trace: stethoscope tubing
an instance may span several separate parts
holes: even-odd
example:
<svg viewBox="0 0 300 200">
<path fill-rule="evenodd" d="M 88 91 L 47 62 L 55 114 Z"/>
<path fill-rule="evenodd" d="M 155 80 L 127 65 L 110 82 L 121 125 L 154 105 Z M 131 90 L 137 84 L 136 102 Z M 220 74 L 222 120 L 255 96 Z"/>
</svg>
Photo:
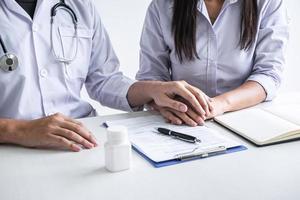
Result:
<svg viewBox="0 0 300 200">
<path fill-rule="evenodd" d="M 51 45 L 52 51 L 56 59 L 61 62 L 65 63 L 69 63 L 75 60 L 77 56 L 78 52 L 79 40 L 78 34 L 78 30 L 77 23 L 78 25 L 78 20 L 76 15 L 72 8 L 63 2 L 65 1 L 60 1 L 60 2 L 53 6 L 51 10 L 51 20 L 50 35 Z M 69 14 L 72 18 L 74 29 L 75 34 L 74 34 L 76 41 L 75 53 L 69 59 L 64 57 L 61 57 L 57 54 L 56 49 L 55 43 L 53 38 L 54 32 L 54 27 L 56 14 L 59 9 L 60 11 L 60 9 L 65 11 L 69 13 Z M 63 41 L 61 41 L 61 46 L 63 50 Z"/>
<path fill-rule="evenodd" d="M 5 55 L 6 53 L 7 55 L 7 49 L 5 45 L 3 40 L 2 39 L 1 35 L 0 34 L 0 44 Z"/>
</svg>

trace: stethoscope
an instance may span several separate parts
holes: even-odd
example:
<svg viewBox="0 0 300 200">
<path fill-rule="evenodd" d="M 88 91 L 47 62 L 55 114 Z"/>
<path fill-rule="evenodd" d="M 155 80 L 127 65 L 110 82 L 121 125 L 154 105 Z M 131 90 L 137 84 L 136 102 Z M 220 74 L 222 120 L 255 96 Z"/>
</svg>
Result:
<svg viewBox="0 0 300 200">
<path fill-rule="evenodd" d="M 50 32 L 51 48 L 53 53 L 55 57 L 59 62 L 68 63 L 72 62 L 77 56 L 79 39 L 78 38 L 78 32 L 77 28 L 78 20 L 76 15 L 72 8 L 66 4 L 64 0 L 60 0 L 60 2 L 54 5 L 51 9 L 51 34 Z M 53 41 L 54 30 L 53 25 L 54 27 L 55 19 L 56 15 L 59 10 L 63 10 L 67 12 L 71 16 L 75 32 L 74 35 L 76 39 L 76 44 L 75 53 L 69 58 L 62 57 L 57 54 L 54 42 Z M 4 54 L 0 59 L 0 67 L 3 71 L 8 72 L 9 72 L 13 71 L 17 69 L 19 65 L 18 57 L 14 54 L 8 51 L 6 47 L 4 42 L 0 35 L 0 45 L 4 53 Z"/>
<path fill-rule="evenodd" d="M 4 53 L 4 54 L 0 59 L 0 67 L 3 71 L 8 72 L 13 71 L 17 68 L 19 63 L 18 60 L 17 56 L 13 54 L 8 52 L 6 47 L 0 35 L 0 44 Z"/>
</svg>

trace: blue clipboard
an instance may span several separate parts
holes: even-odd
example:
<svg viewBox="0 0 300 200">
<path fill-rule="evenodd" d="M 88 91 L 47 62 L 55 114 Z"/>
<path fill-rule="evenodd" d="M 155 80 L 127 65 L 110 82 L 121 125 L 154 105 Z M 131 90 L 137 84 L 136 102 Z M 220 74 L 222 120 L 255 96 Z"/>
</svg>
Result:
<svg viewBox="0 0 300 200">
<path fill-rule="evenodd" d="M 203 159 L 215 156 L 227 154 L 242 151 L 247 150 L 247 147 L 240 145 L 242 146 L 238 146 L 230 148 L 229 148 L 224 152 L 207 157 L 203 158 L 197 157 L 189 160 L 185 160 L 181 161 L 176 159 L 172 160 L 164 161 L 160 162 L 156 162 L 152 160 L 145 155 L 136 148 L 133 145 L 132 147 L 135 151 L 145 159 L 153 166 L 156 168 L 166 167 L 167 166 L 183 163 L 200 159 Z"/>
</svg>

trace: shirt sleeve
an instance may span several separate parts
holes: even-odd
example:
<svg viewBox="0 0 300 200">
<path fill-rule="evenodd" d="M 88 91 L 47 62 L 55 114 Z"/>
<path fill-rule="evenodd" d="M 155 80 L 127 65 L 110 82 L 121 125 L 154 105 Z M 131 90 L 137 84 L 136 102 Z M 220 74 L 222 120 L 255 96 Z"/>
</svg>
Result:
<svg viewBox="0 0 300 200">
<path fill-rule="evenodd" d="M 113 49 L 111 42 L 107 33 L 101 21 L 99 16 L 93 3 L 91 3 L 93 12 L 94 20 L 94 32 L 92 40 L 92 50 L 88 75 L 85 84 L 88 93 L 91 98 L 99 102 L 104 106 L 108 106 L 109 107 L 126 111 L 133 111 L 128 102 L 127 95 L 130 86 L 135 82 L 122 74 L 119 70 L 119 61 Z"/>
<path fill-rule="evenodd" d="M 288 24 L 289 19 L 287 18 L 286 8 L 283 3 L 283 0 L 269 0 L 266 5 L 265 9 L 261 13 L 261 20 L 258 32 L 258 36 L 257 43 L 255 51 L 255 56 L 253 69 L 248 81 L 255 81 L 259 83 L 264 89 L 267 95 L 266 101 L 272 100 L 276 95 L 276 93 L 282 81 L 282 77 L 285 61 L 285 52 L 289 37 Z"/>
<path fill-rule="evenodd" d="M 140 43 L 140 67 L 136 77 L 137 80 L 151 80 L 170 81 L 171 79 L 170 70 L 170 64 L 169 49 L 165 42 L 160 24 L 159 18 L 159 14 L 158 10 L 153 1 L 150 5 L 147 12 L 142 32 Z"/>
</svg>

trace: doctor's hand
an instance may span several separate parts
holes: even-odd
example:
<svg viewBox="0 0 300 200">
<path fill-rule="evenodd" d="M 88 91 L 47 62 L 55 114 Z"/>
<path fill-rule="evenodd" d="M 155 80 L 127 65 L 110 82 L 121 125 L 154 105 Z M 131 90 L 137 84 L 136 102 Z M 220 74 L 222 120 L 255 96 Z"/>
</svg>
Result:
<svg viewBox="0 0 300 200">
<path fill-rule="evenodd" d="M 177 125 L 185 124 L 191 126 L 204 125 L 204 123 L 208 116 L 210 116 L 213 109 L 213 108 L 210 103 L 211 100 L 207 97 L 207 102 L 209 109 L 209 113 L 208 111 L 204 117 L 200 115 L 195 111 L 192 108 L 185 100 L 179 97 L 180 98 L 177 97 L 176 99 L 188 105 L 188 109 L 186 112 L 182 112 L 169 108 L 159 106 L 154 103 L 156 102 L 151 102 L 151 103 L 147 105 L 149 106 L 151 110 L 155 110 L 159 112 L 165 118 L 168 123 L 171 123 Z"/>
<path fill-rule="evenodd" d="M 165 108 L 169 108 L 176 111 L 183 113 L 187 112 L 189 110 L 188 107 L 189 106 L 199 115 L 204 118 L 204 117 L 209 111 L 209 103 L 208 98 L 202 91 L 195 87 L 189 84 L 184 81 L 172 81 L 168 82 L 156 81 L 139 81 L 132 85 L 129 90 L 127 97 L 129 102 L 132 107 L 141 106 L 139 105 L 147 104 L 153 101 L 157 106 Z M 180 101 L 174 98 L 177 97 L 181 97 L 185 101 Z"/>
<path fill-rule="evenodd" d="M 19 131 L 17 136 L 12 143 L 27 147 L 40 148 L 63 149 L 69 150 L 77 152 L 81 150 L 81 146 L 89 149 L 97 146 L 96 140 L 91 133 L 86 129 L 82 123 L 67 117 L 61 114 L 54 114 L 54 115 L 40 119 L 35 120 L 31 121 L 20 121 L 17 126 Z"/>
</svg>

